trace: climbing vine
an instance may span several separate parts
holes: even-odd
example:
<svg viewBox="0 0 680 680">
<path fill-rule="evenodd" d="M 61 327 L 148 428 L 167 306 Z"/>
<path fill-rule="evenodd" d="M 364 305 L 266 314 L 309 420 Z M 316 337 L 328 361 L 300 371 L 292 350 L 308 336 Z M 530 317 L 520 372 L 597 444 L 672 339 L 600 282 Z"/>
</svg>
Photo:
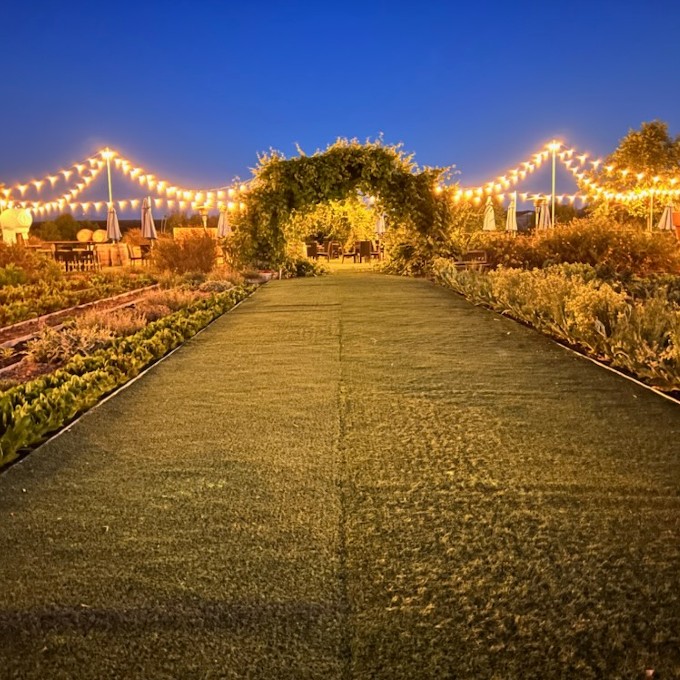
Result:
<svg viewBox="0 0 680 680">
<path fill-rule="evenodd" d="M 291 218 L 313 210 L 319 204 L 331 201 L 341 201 L 361 194 L 375 196 L 377 209 L 385 214 L 388 228 L 403 224 L 426 240 L 436 236 L 446 222 L 450 203 L 437 190 L 437 185 L 447 171 L 440 168 L 418 168 L 411 157 L 398 146 L 386 145 L 380 140 L 361 143 L 356 140 L 340 139 L 324 150 L 309 156 L 302 154 L 289 160 L 276 151 L 262 156 L 243 199 L 245 206 L 235 219 L 235 249 L 240 260 L 264 266 L 279 267 L 287 261 L 294 232 Z"/>
</svg>

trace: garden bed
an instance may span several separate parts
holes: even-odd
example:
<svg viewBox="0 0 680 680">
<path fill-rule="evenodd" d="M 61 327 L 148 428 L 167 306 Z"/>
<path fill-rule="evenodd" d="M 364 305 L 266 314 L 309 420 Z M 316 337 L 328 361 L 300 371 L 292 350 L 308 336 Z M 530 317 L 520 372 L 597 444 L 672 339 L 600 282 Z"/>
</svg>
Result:
<svg viewBox="0 0 680 680">
<path fill-rule="evenodd" d="M 42 326 L 58 326 L 68 319 L 78 315 L 89 309 L 95 308 L 100 310 L 107 309 L 114 309 L 124 304 L 130 304 L 136 299 L 148 292 L 158 288 L 158 284 L 152 284 L 141 288 L 137 288 L 107 298 L 103 298 L 56 311 L 7 326 L 0 328 L 0 343 L 4 345 L 12 344 L 19 340 L 26 340 L 36 333 Z"/>
<path fill-rule="evenodd" d="M 73 275 L 35 281 L 35 282 L 6 285 L 0 288 L 0 326 L 6 327 L 64 310 L 146 287 L 157 281 L 147 274 L 120 273 L 122 274 L 83 273 Z M 0 335 L 0 342 L 5 340 L 4 336 Z"/>
</svg>

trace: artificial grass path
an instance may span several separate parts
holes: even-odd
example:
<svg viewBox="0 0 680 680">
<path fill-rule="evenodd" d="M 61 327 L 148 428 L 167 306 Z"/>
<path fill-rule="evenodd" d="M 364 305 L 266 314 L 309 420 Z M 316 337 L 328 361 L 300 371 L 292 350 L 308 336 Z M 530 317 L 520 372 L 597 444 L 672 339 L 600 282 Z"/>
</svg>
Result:
<svg viewBox="0 0 680 680">
<path fill-rule="evenodd" d="M 465 302 L 450 291 L 422 281 L 356 273 L 270 283 L 136 383 L 0 477 L 0 678 L 416 678 L 639 678 L 650 668 L 662 679 L 680 677 L 679 407 L 566 351 L 530 330 Z"/>
</svg>

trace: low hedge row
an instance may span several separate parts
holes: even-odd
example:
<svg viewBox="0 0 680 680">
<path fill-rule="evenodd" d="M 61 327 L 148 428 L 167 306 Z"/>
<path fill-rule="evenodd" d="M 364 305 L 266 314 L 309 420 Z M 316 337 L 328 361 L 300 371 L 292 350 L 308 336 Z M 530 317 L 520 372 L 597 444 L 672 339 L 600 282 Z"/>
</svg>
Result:
<svg viewBox="0 0 680 680">
<path fill-rule="evenodd" d="M 592 268 L 585 265 L 558 265 L 539 270 L 498 269 L 487 273 L 457 269 L 449 260 L 440 259 L 435 262 L 434 270 L 436 279 L 468 298 L 525 323 L 615 367 L 622 369 L 651 385 L 667 391 L 680 391 L 680 308 L 667 297 L 665 289 L 661 289 L 652 297 L 637 299 L 594 276 Z"/>
<path fill-rule="evenodd" d="M 51 373 L 0 393 L 0 466 L 13 460 L 21 449 L 37 444 L 49 433 L 62 427 L 79 414 L 90 408 L 105 395 L 135 377 L 145 368 L 191 337 L 213 320 L 230 309 L 252 291 L 253 286 L 243 286 L 213 296 L 149 324 L 139 332 L 123 338 L 116 339 L 112 345 L 89 356 L 76 356 L 61 368 Z"/>
</svg>

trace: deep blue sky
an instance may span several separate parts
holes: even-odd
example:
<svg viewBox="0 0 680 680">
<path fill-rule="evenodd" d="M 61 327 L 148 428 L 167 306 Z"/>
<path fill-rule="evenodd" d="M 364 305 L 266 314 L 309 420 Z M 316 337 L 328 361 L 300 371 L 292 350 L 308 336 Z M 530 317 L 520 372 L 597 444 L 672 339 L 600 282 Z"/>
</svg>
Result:
<svg viewBox="0 0 680 680">
<path fill-rule="evenodd" d="M 236 175 L 247 177 L 258 152 L 274 147 L 292 156 L 297 142 L 309 153 L 341 136 L 371 138 L 382 132 L 387 142 L 402 142 L 422 165 L 457 165 L 464 185 L 484 181 L 513 165 L 555 135 L 597 155 L 610 152 L 629 129 L 656 117 L 668 122 L 672 133 L 680 133 L 680 4 L 677 0 L 538 2 L 351 1 L 339 2 L 212 2 L 204 0 L 163 2 L 46 2 L 7 0 L 1 14 L 0 54 L 3 73 L 0 90 L 0 183 L 39 177 L 82 158 L 108 143 L 159 176 L 194 187 L 222 185 Z"/>
</svg>

